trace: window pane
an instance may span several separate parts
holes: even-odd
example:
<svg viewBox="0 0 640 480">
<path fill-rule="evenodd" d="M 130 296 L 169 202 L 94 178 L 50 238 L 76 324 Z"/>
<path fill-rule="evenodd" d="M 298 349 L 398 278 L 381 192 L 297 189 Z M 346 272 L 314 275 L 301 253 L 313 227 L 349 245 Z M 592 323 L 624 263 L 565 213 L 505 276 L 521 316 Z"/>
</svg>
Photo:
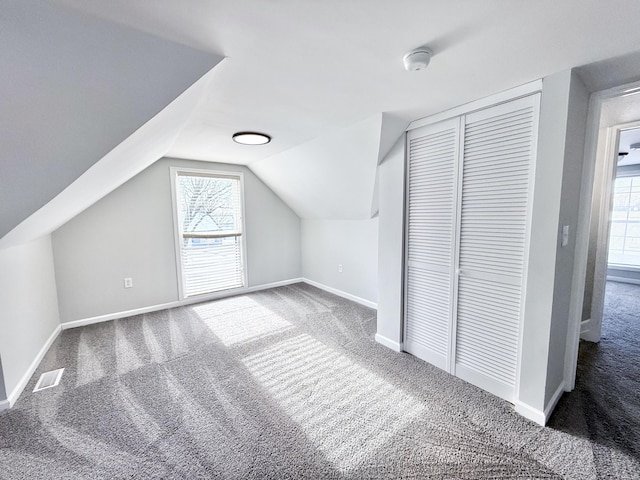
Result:
<svg viewBox="0 0 640 480">
<path fill-rule="evenodd" d="M 224 176 L 178 174 L 177 180 L 176 197 L 181 230 L 181 264 L 184 296 L 191 296 L 244 286 L 242 250 L 242 206 L 240 177 Z"/>
<path fill-rule="evenodd" d="M 620 190 L 624 188 L 628 189 L 632 184 L 633 178 L 636 178 L 634 177 L 619 177 L 621 178 L 616 178 L 615 183 L 615 189 L 617 192 L 620 188 Z"/>
<path fill-rule="evenodd" d="M 627 223 L 614 221 L 611 225 L 611 236 L 619 236 L 624 237 L 626 230 L 626 224 Z"/>
<path fill-rule="evenodd" d="M 627 224 L 626 235 L 629 237 L 640 237 L 640 223 L 634 222 L 628 222 Z"/>
<path fill-rule="evenodd" d="M 622 236 L 612 236 L 610 240 L 609 249 L 610 253 L 615 253 L 613 252 L 619 253 L 617 252 L 622 253 L 624 245 L 624 237 Z"/>
<path fill-rule="evenodd" d="M 613 199 L 613 208 L 611 218 L 611 227 L 609 247 L 609 263 L 613 264 L 633 266 L 640 266 L 640 176 L 616 178 Z"/>
<path fill-rule="evenodd" d="M 627 207 L 629 204 L 630 193 L 615 193 L 614 196 L 614 200 L 613 202 L 614 208 Z"/>
<path fill-rule="evenodd" d="M 640 221 L 640 211 L 638 210 L 630 210 L 632 211 L 628 211 L 628 220 L 634 222 Z"/>
<path fill-rule="evenodd" d="M 183 233 L 214 233 L 239 231 L 240 225 L 239 180 L 234 178 L 199 176 L 184 176 L 179 176 L 180 205 Z"/>
<path fill-rule="evenodd" d="M 617 222 L 626 222 L 628 214 L 628 209 L 624 208 L 615 208 L 615 206 L 612 212 L 612 221 Z"/>
</svg>

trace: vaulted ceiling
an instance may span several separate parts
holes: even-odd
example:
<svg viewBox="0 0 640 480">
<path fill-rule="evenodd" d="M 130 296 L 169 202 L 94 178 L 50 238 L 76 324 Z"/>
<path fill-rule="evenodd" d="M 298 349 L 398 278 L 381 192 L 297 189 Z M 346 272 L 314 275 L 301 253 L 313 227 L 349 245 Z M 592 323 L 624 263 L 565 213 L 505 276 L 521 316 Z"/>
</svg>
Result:
<svg viewBox="0 0 640 480">
<path fill-rule="evenodd" d="M 319 2 L 292 0 L 109 0 L 64 0 L 40 1 L 4 0 L 0 28 L 2 64 L 13 66 L 0 82 L 0 96 L 10 102 L 8 109 L 3 106 L 0 136 L 5 147 L 1 153 L 0 237 L 47 204 L 59 222 L 84 206 L 98 195 L 78 196 L 72 192 L 59 206 L 50 205 L 60 192 L 87 173 L 136 132 L 184 91 L 189 98 L 164 117 L 164 130 L 155 128 L 136 149 L 125 151 L 134 167 L 111 180 L 108 190 L 159 155 L 248 165 L 303 218 L 368 218 L 375 210 L 375 177 L 380 154 L 391 145 L 409 121 L 572 67 L 594 64 L 591 89 L 603 87 L 610 71 L 606 62 L 613 57 L 638 54 L 640 30 L 625 27 L 640 18 L 636 0 L 618 0 L 613 9 L 609 2 L 540 0 L 535 2 L 504 0 L 330 0 Z M 402 68 L 403 53 L 423 44 L 435 51 L 431 65 L 424 71 L 409 73 Z M 272 144 L 259 147 L 240 146 L 231 141 L 232 132 L 257 129 L 273 136 Z M 107 164 L 82 188 L 92 191 L 95 180 L 126 164 L 122 161 Z M 51 221 L 47 228 L 24 227 L 16 240 L 57 228 Z M 639 77 L 640 68 L 624 64 L 628 79 Z M 41 225 L 51 215 L 42 213 L 34 225 Z M 335 196 L 317 201 L 328 190 Z M 186 89 L 209 71 L 190 91 Z"/>
</svg>

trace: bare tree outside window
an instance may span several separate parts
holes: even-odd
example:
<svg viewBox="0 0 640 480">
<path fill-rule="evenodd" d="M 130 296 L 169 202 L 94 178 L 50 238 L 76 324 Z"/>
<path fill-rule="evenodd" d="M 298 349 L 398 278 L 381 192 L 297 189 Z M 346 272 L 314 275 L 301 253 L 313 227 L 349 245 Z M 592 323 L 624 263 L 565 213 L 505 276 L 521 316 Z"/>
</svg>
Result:
<svg viewBox="0 0 640 480">
<path fill-rule="evenodd" d="M 234 203 L 234 179 L 191 176 L 179 176 L 183 218 L 182 227 L 184 232 L 209 232 L 231 230 L 236 230 L 236 223 Z"/>
<path fill-rule="evenodd" d="M 181 245 L 181 261 L 184 296 L 190 296 L 243 286 L 242 231 L 241 183 L 239 176 L 223 175 L 197 175 L 178 173 L 177 177 L 176 200 L 179 214 Z"/>
</svg>

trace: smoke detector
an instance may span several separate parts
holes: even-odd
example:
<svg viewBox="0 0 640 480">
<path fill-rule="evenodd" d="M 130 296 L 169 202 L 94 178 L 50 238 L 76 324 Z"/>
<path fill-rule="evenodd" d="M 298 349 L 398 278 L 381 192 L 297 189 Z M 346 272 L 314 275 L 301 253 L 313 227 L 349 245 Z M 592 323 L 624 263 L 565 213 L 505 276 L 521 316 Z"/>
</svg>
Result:
<svg viewBox="0 0 640 480">
<path fill-rule="evenodd" d="M 433 54 L 429 48 L 425 47 L 419 47 L 403 55 L 403 60 L 404 66 L 407 71 L 418 71 L 423 69 L 427 67 L 430 62 L 431 58 Z"/>
</svg>

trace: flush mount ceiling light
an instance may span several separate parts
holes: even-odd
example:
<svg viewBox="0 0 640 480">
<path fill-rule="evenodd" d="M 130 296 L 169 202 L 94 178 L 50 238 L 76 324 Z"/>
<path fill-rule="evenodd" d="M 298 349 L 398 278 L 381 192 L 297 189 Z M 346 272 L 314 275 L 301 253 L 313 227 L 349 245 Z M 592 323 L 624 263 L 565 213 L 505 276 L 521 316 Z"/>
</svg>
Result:
<svg viewBox="0 0 640 480">
<path fill-rule="evenodd" d="M 239 132 L 235 133 L 232 137 L 235 142 L 240 144 L 247 145 L 261 145 L 269 143 L 271 141 L 271 137 L 265 134 L 256 132 Z"/>
<path fill-rule="evenodd" d="M 403 55 L 403 60 L 404 66 L 407 71 L 418 71 L 423 69 L 427 67 L 430 62 L 431 58 L 433 54 L 429 48 L 425 47 L 419 47 Z"/>
</svg>

